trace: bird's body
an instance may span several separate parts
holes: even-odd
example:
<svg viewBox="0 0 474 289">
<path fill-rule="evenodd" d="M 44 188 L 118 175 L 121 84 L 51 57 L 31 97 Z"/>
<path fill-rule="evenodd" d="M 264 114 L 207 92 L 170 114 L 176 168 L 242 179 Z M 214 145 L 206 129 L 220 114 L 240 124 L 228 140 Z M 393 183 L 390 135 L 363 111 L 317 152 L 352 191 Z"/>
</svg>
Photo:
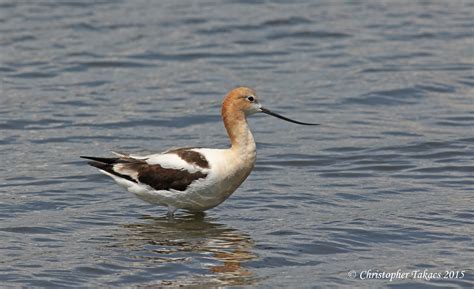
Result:
<svg viewBox="0 0 474 289">
<path fill-rule="evenodd" d="M 246 156 L 240 156 L 231 149 L 184 148 L 180 148 L 157 154 L 142 156 L 118 154 L 118 158 L 113 158 L 99 162 L 93 158 L 90 164 L 99 168 L 102 172 L 111 177 L 119 184 L 144 201 L 154 204 L 167 206 L 171 214 L 178 208 L 194 212 L 201 212 L 217 206 L 229 197 L 246 178 L 253 169 L 255 162 L 255 149 L 248 152 Z M 193 157 L 200 161 L 193 161 Z"/>
<path fill-rule="evenodd" d="M 141 199 L 147 202 L 168 207 L 168 213 L 172 215 L 176 209 L 183 209 L 193 212 L 201 212 L 217 206 L 228 198 L 248 176 L 254 167 L 256 159 L 256 145 L 252 134 L 248 126 L 246 116 L 260 111 L 291 121 L 261 107 L 253 90 L 244 87 L 240 87 L 233 90 L 227 95 L 223 103 L 221 114 L 232 145 L 229 149 L 189 148 L 172 149 L 161 153 L 142 156 L 116 153 L 117 157 L 113 158 L 83 157 L 91 160 L 90 165 L 94 166 Z"/>
</svg>

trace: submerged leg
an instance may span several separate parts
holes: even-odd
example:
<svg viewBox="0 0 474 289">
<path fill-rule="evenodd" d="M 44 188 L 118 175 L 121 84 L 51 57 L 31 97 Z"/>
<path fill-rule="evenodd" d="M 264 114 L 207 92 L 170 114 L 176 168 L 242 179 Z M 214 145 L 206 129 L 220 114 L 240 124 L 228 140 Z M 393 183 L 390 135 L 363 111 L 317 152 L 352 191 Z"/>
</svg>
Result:
<svg viewBox="0 0 474 289">
<path fill-rule="evenodd" d="M 171 205 L 168 205 L 168 210 L 167 215 L 170 219 L 171 218 L 174 216 L 174 212 L 178 209 L 177 208 Z"/>
</svg>

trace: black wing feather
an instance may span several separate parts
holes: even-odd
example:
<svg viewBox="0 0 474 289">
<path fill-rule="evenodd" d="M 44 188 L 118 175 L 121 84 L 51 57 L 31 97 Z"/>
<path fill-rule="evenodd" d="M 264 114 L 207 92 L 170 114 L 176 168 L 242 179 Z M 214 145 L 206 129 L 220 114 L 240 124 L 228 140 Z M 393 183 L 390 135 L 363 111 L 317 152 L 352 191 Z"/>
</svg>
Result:
<svg viewBox="0 0 474 289">
<path fill-rule="evenodd" d="M 136 183 L 142 183 L 148 185 L 156 190 L 168 190 L 172 189 L 180 191 L 185 191 L 190 184 L 196 180 L 207 177 L 207 173 L 199 172 L 192 173 L 185 170 L 179 169 L 164 168 L 157 164 L 150 165 L 144 161 L 128 157 L 120 158 L 106 158 L 98 157 L 80 156 L 83 158 L 91 160 L 88 164 L 109 173 Z M 193 152 L 186 154 L 182 150 L 178 153 L 182 158 L 189 162 L 201 165 L 201 167 L 208 168 L 208 163 L 200 154 Z M 113 169 L 115 164 L 120 164 L 133 171 L 137 172 L 138 181 L 128 175 L 122 174 Z"/>
</svg>

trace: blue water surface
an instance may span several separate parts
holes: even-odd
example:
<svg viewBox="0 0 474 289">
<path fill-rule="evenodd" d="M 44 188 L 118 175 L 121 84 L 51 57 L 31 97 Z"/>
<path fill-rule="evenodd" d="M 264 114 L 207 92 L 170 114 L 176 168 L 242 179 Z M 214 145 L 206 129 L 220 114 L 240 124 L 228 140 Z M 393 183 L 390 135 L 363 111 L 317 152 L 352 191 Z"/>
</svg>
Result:
<svg viewBox="0 0 474 289">
<path fill-rule="evenodd" d="M 255 286 L 261 288 L 473 288 L 474 98 L 474 6 L 472 1 L 213 1 L 52 1 L 24 1 L 2 0 L 0 10 L 0 287 L 97 288 L 129 287 L 140 288 L 194 286 L 198 288 Z M 109 156 L 110 149 L 136 153 L 157 152 L 178 146 L 228 147 L 229 143 L 219 115 L 221 101 L 226 92 L 239 84 L 254 87 L 267 108 L 302 121 L 322 123 L 320 127 L 302 127 L 266 116 L 254 116 L 249 121 L 259 148 L 256 169 L 231 198 L 202 217 L 179 213 L 173 221 L 165 217 L 166 209 L 141 202 L 79 159 L 79 155 Z M 366 278 L 368 270 L 383 273 L 397 272 L 458 273 L 446 278 Z"/>
</svg>

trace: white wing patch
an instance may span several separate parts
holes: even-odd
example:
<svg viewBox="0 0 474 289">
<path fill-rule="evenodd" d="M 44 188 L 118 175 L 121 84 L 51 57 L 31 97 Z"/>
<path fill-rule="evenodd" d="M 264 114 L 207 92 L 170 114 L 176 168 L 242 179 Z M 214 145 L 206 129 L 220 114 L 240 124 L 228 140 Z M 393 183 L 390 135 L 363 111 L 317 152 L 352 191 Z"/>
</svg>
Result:
<svg viewBox="0 0 474 289">
<path fill-rule="evenodd" d="M 147 156 L 145 160 L 148 164 L 153 165 L 159 165 L 164 168 L 183 170 L 183 169 L 189 171 L 190 173 L 194 173 L 199 171 L 202 172 L 206 172 L 207 170 L 195 165 L 196 164 L 189 163 L 176 154 L 172 153 L 166 153 L 162 154 L 155 154 Z"/>
<path fill-rule="evenodd" d="M 136 181 L 138 181 L 138 173 L 136 170 L 129 168 L 126 164 L 118 163 L 113 166 L 113 170 L 118 173 L 124 175 L 129 176 Z"/>
</svg>

